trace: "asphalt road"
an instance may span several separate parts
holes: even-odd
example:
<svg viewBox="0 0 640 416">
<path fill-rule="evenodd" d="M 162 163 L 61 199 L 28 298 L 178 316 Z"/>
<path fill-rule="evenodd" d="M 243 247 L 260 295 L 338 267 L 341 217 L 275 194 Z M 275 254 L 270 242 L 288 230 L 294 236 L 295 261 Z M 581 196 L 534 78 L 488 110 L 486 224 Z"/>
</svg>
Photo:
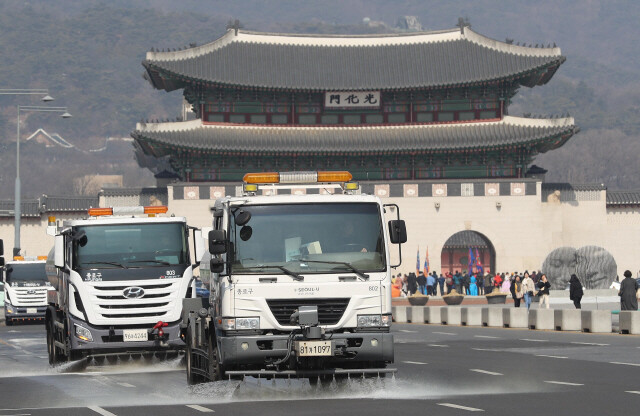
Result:
<svg viewBox="0 0 640 416">
<path fill-rule="evenodd" d="M 458 415 L 481 411 L 497 415 L 574 415 L 637 414 L 640 407 L 640 336 L 605 335 L 502 329 L 394 324 L 397 374 L 396 378 L 355 380 L 318 389 L 305 383 L 272 382 L 251 380 L 244 382 L 225 381 L 189 387 L 180 359 L 164 362 L 128 361 L 106 366 L 92 365 L 81 371 L 73 364 L 51 369 L 47 364 L 44 328 L 38 325 L 0 327 L 0 416 L 17 415 L 93 415 L 118 416 L 227 414 L 232 415 L 411 415 L 415 414 Z"/>
</svg>

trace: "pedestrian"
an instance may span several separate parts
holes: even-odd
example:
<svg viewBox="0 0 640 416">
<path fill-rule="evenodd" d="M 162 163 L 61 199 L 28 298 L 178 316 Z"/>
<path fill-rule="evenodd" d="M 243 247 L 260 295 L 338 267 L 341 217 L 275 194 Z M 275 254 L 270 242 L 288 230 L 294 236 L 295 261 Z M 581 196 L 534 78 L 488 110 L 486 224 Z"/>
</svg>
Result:
<svg viewBox="0 0 640 416">
<path fill-rule="evenodd" d="M 516 276 L 510 287 L 511 294 L 514 301 L 514 306 L 519 309 L 522 298 L 524 294 L 523 295 L 523 290 L 521 281 L 519 276 Z"/>
<path fill-rule="evenodd" d="M 441 272 L 438 278 L 438 283 L 440 291 L 440 296 L 442 296 L 445 294 L 444 291 L 445 278 Z"/>
<path fill-rule="evenodd" d="M 541 274 L 539 281 L 537 285 L 539 289 L 537 294 L 540 298 L 539 307 L 541 309 L 544 303 L 546 305 L 546 309 L 549 309 L 549 290 L 551 286 L 545 274 Z"/>
<path fill-rule="evenodd" d="M 625 279 L 621 282 L 619 291 L 618 296 L 620 296 L 621 308 L 619 308 L 623 311 L 638 311 L 638 282 L 632 278 L 632 274 L 628 269 L 624 273 Z"/>
<path fill-rule="evenodd" d="M 436 295 L 435 294 L 435 289 L 436 281 L 435 277 L 431 274 L 429 274 L 426 279 L 427 295 L 432 296 Z"/>
<path fill-rule="evenodd" d="M 470 277 L 469 284 L 469 292 L 468 294 L 472 296 L 478 296 L 478 292 L 477 279 L 476 277 L 473 273 Z"/>
<path fill-rule="evenodd" d="M 453 277 L 455 288 L 455 289 L 459 294 L 463 294 L 462 289 L 462 277 L 458 270 L 456 272 Z"/>
<path fill-rule="evenodd" d="M 426 295 L 427 294 L 426 289 L 427 280 L 423 273 L 421 272 L 420 271 L 417 280 L 417 281 L 419 288 L 419 292 L 424 295 Z"/>
<path fill-rule="evenodd" d="M 572 274 L 569 281 L 570 287 L 570 298 L 574 303 L 576 309 L 581 309 L 581 300 L 583 296 L 583 292 L 582 285 L 578 278 L 575 274 Z"/>
<path fill-rule="evenodd" d="M 504 273 L 501 277 L 502 279 L 502 283 L 500 289 L 501 292 L 506 293 L 510 293 L 511 289 L 512 282 L 510 279 L 510 278 L 504 276 Z"/>
<path fill-rule="evenodd" d="M 524 276 L 522 283 L 523 290 L 525 303 L 528 310 L 530 309 L 531 303 L 534 295 L 535 285 L 528 272 L 526 270 Z"/>
<path fill-rule="evenodd" d="M 445 279 L 445 283 L 447 287 L 447 294 L 450 294 L 454 286 L 454 284 L 453 275 L 450 273 L 452 272 L 448 272 Z"/>
<path fill-rule="evenodd" d="M 465 295 L 469 295 L 470 294 L 469 289 L 470 291 L 470 275 L 465 271 L 463 278 L 464 292 Z"/>
<path fill-rule="evenodd" d="M 416 273 L 410 272 L 408 276 L 408 290 L 410 295 L 413 296 L 416 292 L 418 288 L 417 278 L 415 274 Z"/>
<path fill-rule="evenodd" d="M 482 273 L 480 272 L 478 272 L 476 276 L 477 281 L 478 295 L 484 295 L 484 277 Z"/>
<path fill-rule="evenodd" d="M 496 289 L 496 290 L 500 290 L 502 285 L 503 279 L 500 275 L 501 274 L 496 274 L 493 280 L 494 281 L 494 285 Z"/>
<path fill-rule="evenodd" d="M 404 274 L 403 278 L 402 293 L 403 297 L 405 297 L 407 296 L 409 292 L 408 287 L 408 275 L 406 274 Z"/>
</svg>

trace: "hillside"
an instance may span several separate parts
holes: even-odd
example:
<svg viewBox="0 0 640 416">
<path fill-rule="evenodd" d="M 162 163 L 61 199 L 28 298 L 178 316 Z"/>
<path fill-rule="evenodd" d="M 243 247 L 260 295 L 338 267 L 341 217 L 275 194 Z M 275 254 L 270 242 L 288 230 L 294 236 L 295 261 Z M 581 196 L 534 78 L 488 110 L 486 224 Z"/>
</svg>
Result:
<svg viewBox="0 0 640 416">
<path fill-rule="evenodd" d="M 637 19 L 640 15 L 640 3 L 621 1 L 570 0 L 558 2 L 496 1 L 485 0 L 452 2 L 446 1 L 421 2 L 410 0 L 357 0 L 302 2 L 290 0 L 248 1 L 158 0 L 152 2 L 137 0 L 60 0 L 56 2 L 33 0 L 25 2 L 0 2 L 0 48 L 3 58 L 0 62 L 0 88 L 49 88 L 56 105 L 67 105 L 74 118 L 67 120 L 41 113 L 26 113 L 21 125 L 25 137 L 42 127 L 59 133 L 80 150 L 47 149 L 24 145 L 22 160 L 35 169 L 23 168 L 23 194 L 31 198 L 43 193 L 68 192 L 73 187 L 64 183 L 74 175 L 124 173 L 126 187 L 153 184 L 151 173 L 136 168 L 130 143 L 120 143 L 117 151 L 110 149 L 99 156 L 81 152 L 103 146 L 106 137 L 126 137 L 140 119 L 176 118 L 182 98 L 179 91 L 168 94 L 154 90 L 141 78 L 144 53 L 151 48 L 179 48 L 194 42 L 200 44 L 212 41 L 224 32 L 227 20 L 238 18 L 247 29 L 281 32 L 320 33 L 376 33 L 393 31 L 398 16 L 416 15 L 426 31 L 453 27 L 459 16 L 468 16 L 475 31 L 497 39 L 509 38 L 529 44 L 558 43 L 567 59 L 548 86 L 522 90 L 510 108 L 511 114 L 570 114 L 575 117 L 582 131 L 561 149 L 539 157 L 535 163 L 549 169 L 548 180 L 603 183 L 612 188 L 640 188 L 640 169 L 634 161 L 639 152 L 640 123 L 636 117 L 640 104 L 640 81 L 637 74 L 639 52 Z M 0 167 L 0 199 L 13 196 L 16 104 L 38 104 L 37 98 L 0 96 L 0 154 L 4 163 Z"/>
</svg>

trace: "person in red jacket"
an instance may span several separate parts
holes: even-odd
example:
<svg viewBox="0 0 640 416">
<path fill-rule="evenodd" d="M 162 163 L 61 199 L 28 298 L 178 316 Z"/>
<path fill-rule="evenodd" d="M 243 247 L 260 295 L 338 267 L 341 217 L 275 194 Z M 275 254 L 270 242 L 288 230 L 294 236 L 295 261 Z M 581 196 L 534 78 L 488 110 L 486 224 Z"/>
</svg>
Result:
<svg viewBox="0 0 640 416">
<path fill-rule="evenodd" d="M 494 278 L 494 285 L 499 291 L 502 285 L 502 276 L 501 278 L 500 274 L 496 274 L 496 275 Z"/>
</svg>

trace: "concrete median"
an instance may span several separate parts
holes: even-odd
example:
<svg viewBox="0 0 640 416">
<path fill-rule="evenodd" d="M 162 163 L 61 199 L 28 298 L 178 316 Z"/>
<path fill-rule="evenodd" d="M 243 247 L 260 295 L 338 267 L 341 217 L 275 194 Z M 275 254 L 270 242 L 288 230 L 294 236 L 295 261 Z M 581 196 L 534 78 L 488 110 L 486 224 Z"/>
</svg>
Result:
<svg viewBox="0 0 640 416">
<path fill-rule="evenodd" d="M 550 309 L 530 309 L 528 316 L 528 325 L 530 329 L 541 330 L 554 330 L 554 311 Z"/>
<path fill-rule="evenodd" d="M 441 323 L 447 325 L 461 325 L 461 306 L 449 306 L 447 307 L 443 307 L 441 311 Z"/>
<path fill-rule="evenodd" d="M 407 323 L 409 322 L 408 317 L 409 319 L 407 310 L 410 308 L 406 306 L 392 306 L 392 311 L 393 321 L 399 323 Z"/>
<path fill-rule="evenodd" d="M 429 306 L 431 307 L 425 307 L 424 315 L 425 323 L 432 324 L 441 324 L 442 320 L 442 310 L 445 307 L 439 306 Z"/>
<path fill-rule="evenodd" d="M 461 324 L 465 326 L 482 326 L 482 312 L 481 308 L 477 307 L 461 307 Z"/>
<path fill-rule="evenodd" d="M 482 325 L 489 327 L 498 327 L 502 328 L 504 324 L 503 316 L 503 312 L 501 307 L 483 307 L 481 313 Z"/>
<path fill-rule="evenodd" d="M 582 325 L 581 310 L 575 309 L 555 309 L 554 312 L 554 326 L 556 330 L 561 331 L 582 331 Z"/>
<path fill-rule="evenodd" d="M 640 334 L 640 311 L 621 311 L 619 315 L 619 325 L 621 334 L 629 334 L 636 335 Z"/>
<path fill-rule="evenodd" d="M 582 310 L 581 312 L 582 332 L 599 333 L 612 333 L 612 326 L 611 311 L 603 310 Z"/>
<path fill-rule="evenodd" d="M 526 308 L 511 308 L 507 307 L 502 309 L 503 315 L 503 326 L 510 328 L 528 328 L 528 312 Z"/>
<path fill-rule="evenodd" d="M 406 318 L 412 323 L 424 324 L 425 322 L 425 309 L 428 307 L 422 306 L 412 306 L 408 312 L 406 312 L 410 315 Z"/>
</svg>

